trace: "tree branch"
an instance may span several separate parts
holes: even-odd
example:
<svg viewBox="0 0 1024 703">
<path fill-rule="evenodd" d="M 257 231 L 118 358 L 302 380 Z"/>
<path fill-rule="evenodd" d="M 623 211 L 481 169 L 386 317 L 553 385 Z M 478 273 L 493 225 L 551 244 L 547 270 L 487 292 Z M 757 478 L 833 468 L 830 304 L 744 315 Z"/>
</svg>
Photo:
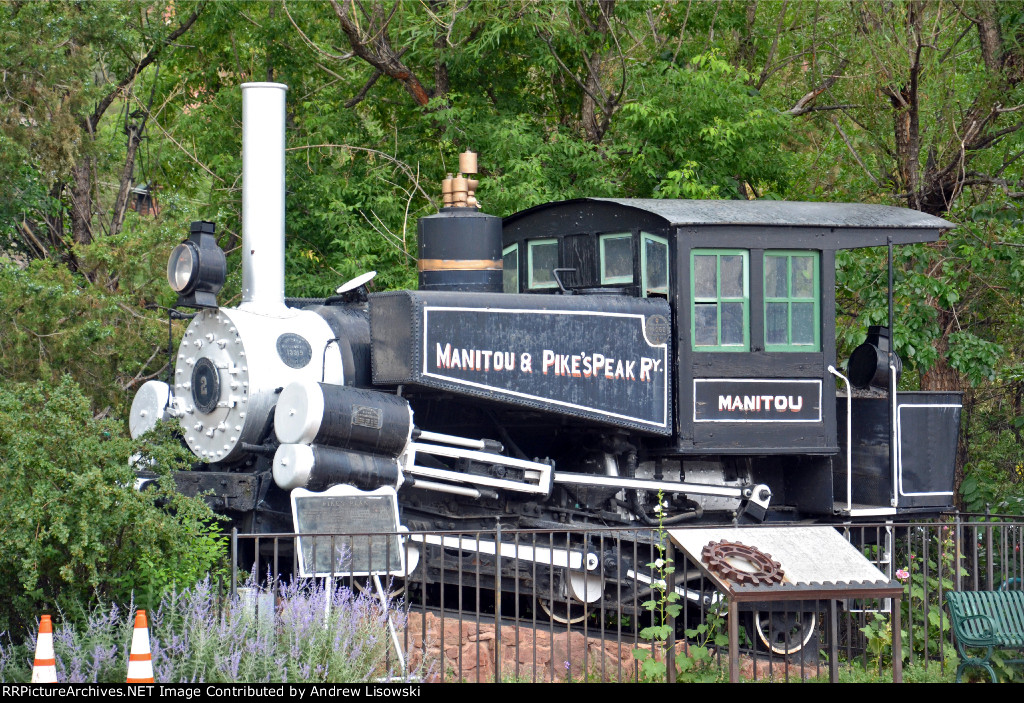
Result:
<svg viewBox="0 0 1024 703">
<path fill-rule="evenodd" d="M 292 151 L 317 149 L 324 148 L 335 148 L 346 149 L 352 151 L 361 151 L 374 154 L 392 163 L 404 172 L 413 184 L 414 188 L 420 192 L 429 202 L 433 203 L 434 199 L 420 186 L 418 174 L 413 168 L 404 162 L 384 152 L 375 149 L 344 144 L 326 143 L 313 145 L 305 145 L 286 148 L 285 152 Z"/>
<path fill-rule="evenodd" d="M 849 62 L 847 59 L 843 59 L 835 73 L 827 77 L 822 83 L 800 98 L 794 106 L 786 112 L 793 116 L 798 116 L 810 111 L 809 105 L 820 95 L 829 89 L 838 79 Z"/>
<path fill-rule="evenodd" d="M 300 36 L 304 43 L 315 51 L 333 60 L 342 61 L 347 60 L 353 56 L 352 52 L 342 55 L 329 52 L 325 50 L 309 38 L 298 25 L 292 17 L 288 9 L 287 0 L 283 0 L 282 5 L 289 20 Z"/>
<path fill-rule="evenodd" d="M 366 37 L 350 16 L 348 7 L 337 0 L 330 0 L 343 32 L 347 37 L 355 55 L 359 57 L 383 74 L 400 82 L 418 105 L 425 106 L 429 103 L 430 95 L 409 67 L 403 63 L 395 52 L 386 33 L 386 29 L 397 9 L 398 2 L 392 7 L 390 15 L 382 21 L 371 36 Z M 374 6 L 374 18 L 370 18 L 361 2 L 359 8 L 371 23 L 382 19 L 379 6 Z"/>
<path fill-rule="evenodd" d="M 776 27 L 776 31 L 762 70 L 755 87 L 760 90 L 766 82 L 769 75 L 769 68 L 776 52 L 784 21 L 788 0 L 784 0 L 781 7 L 778 21 Z"/>
<path fill-rule="evenodd" d="M 183 35 L 190 29 L 206 6 L 204 2 L 182 23 L 135 64 L 113 90 L 109 91 L 99 102 L 91 115 L 83 121 L 82 126 L 87 132 L 92 132 L 105 112 L 116 97 L 127 86 L 132 83 L 139 73 L 155 61 L 166 47 Z"/>
<path fill-rule="evenodd" d="M 862 169 L 876 185 L 881 186 L 879 179 L 874 176 L 867 168 L 859 156 L 835 118 L 831 116 L 830 121 L 838 132 L 855 160 Z"/>
</svg>

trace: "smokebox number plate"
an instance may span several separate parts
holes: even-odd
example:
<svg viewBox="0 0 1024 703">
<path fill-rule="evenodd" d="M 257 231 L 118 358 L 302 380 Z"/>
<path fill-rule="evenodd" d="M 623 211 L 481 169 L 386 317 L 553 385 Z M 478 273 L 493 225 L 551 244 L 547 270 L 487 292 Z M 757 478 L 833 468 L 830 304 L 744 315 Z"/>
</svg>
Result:
<svg viewBox="0 0 1024 703">
<path fill-rule="evenodd" d="M 310 362 L 312 354 L 312 350 L 310 345 L 306 339 L 294 333 L 286 333 L 278 337 L 276 345 L 278 355 L 283 362 L 288 366 L 292 368 L 299 369 L 303 368 Z"/>
</svg>

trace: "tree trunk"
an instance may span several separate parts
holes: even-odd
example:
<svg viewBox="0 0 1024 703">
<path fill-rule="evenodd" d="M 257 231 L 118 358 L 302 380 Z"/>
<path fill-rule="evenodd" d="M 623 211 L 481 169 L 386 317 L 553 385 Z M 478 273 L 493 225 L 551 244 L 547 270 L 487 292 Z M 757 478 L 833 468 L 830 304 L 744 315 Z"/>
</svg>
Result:
<svg viewBox="0 0 1024 703">
<path fill-rule="evenodd" d="M 584 58 L 587 62 L 587 74 L 585 83 L 586 87 L 582 97 L 581 119 L 587 141 L 593 144 L 600 144 L 603 137 L 603 131 L 599 123 L 597 113 L 598 107 L 596 97 L 602 90 L 599 80 L 603 61 L 599 52 L 595 52 L 592 56 Z"/>
<path fill-rule="evenodd" d="M 960 374 L 950 366 L 947 357 L 949 345 L 949 336 L 957 328 L 955 316 L 952 311 L 945 309 L 935 300 L 929 298 L 929 302 L 936 310 L 939 333 L 933 345 L 938 355 L 935 364 L 921 376 L 920 386 L 921 390 L 932 391 L 962 391 L 962 380 Z"/>
<path fill-rule="evenodd" d="M 970 428 L 975 402 L 974 394 L 969 387 L 964 392 L 960 417 L 961 431 L 958 439 L 955 464 L 954 481 L 954 487 L 955 497 L 958 509 L 964 510 L 960 488 L 965 476 L 965 468 L 969 459 L 970 433 Z"/>
<path fill-rule="evenodd" d="M 111 235 L 117 235 L 122 229 L 133 184 L 134 166 L 138 147 L 141 143 L 143 125 L 137 125 L 129 124 L 126 129 L 128 137 L 125 163 L 119 181 L 118 194 L 116 198 L 110 230 Z"/>
<path fill-rule="evenodd" d="M 746 10 L 746 21 L 739 39 L 735 63 L 736 67 L 744 69 L 753 76 L 757 50 L 754 36 L 758 2 L 755 0 L 748 3 Z"/>
<path fill-rule="evenodd" d="M 448 69 L 445 58 L 448 44 L 448 38 L 446 27 L 442 24 L 438 24 L 433 45 L 437 52 L 434 67 L 434 84 L 433 97 L 446 98 L 450 88 Z M 432 0 L 429 4 L 433 12 L 439 15 L 442 9 L 441 4 L 438 0 Z"/>
<path fill-rule="evenodd" d="M 598 0 L 599 19 L 595 26 L 590 23 L 582 6 L 577 7 L 585 24 L 589 26 L 594 33 L 600 36 L 602 46 L 589 55 L 583 53 L 583 59 L 586 65 L 586 74 L 581 109 L 581 120 L 587 141 L 593 144 L 600 144 L 608 127 L 610 114 L 616 107 L 617 99 L 610 96 L 605 90 L 601 82 L 605 66 L 605 58 L 603 46 L 610 40 L 612 30 L 610 21 L 615 9 L 615 0 Z M 602 114 L 600 120 L 598 116 L 599 109 Z"/>
<path fill-rule="evenodd" d="M 92 221 L 92 168 L 91 159 L 85 155 L 72 169 L 71 207 L 70 211 L 73 241 L 77 244 L 89 244 L 93 238 L 91 225 Z"/>
</svg>

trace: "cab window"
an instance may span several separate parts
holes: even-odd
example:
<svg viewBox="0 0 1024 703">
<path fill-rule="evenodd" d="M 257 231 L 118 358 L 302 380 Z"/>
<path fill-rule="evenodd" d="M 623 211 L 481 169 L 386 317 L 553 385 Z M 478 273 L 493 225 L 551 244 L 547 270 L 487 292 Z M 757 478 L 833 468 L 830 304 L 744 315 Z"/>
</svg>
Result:
<svg viewBox="0 0 1024 703">
<path fill-rule="evenodd" d="M 518 258 L 518 243 L 503 249 L 502 264 L 503 262 L 503 291 L 506 293 L 518 293 L 518 275 L 519 271 Z"/>
<path fill-rule="evenodd" d="M 745 250 L 710 250 L 696 249 L 691 252 L 690 269 L 691 291 L 691 339 L 694 351 L 749 351 L 749 253 Z"/>
<path fill-rule="evenodd" d="M 535 289 L 556 288 L 557 284 L 552 271 L 559 266 L 558 243 L 556 239 L 528 241 L 528 279 L 527 284 L 529 289 Z"/>
<path fill-rule="evenodd" d="M 766 351 L 820 351 L 819 272 L 819 254 L 815 252 L 785 251 L 766 251 L 764 258 L 764 319 Z"/>
<path fill-rule="evenodd" d="M 633 282 L 633 262 L 632 233 L 626 232 L 601 235 L 599 241 L 601 284 L 628 284 Z"/>
<path fill-rule="evenodd" d="M 641 231 L 641 259 L 642 295 L 646 297 L 652 295 L 667 297 L 668 293 L 669 252 L 667 239 Z"/>
</svg>

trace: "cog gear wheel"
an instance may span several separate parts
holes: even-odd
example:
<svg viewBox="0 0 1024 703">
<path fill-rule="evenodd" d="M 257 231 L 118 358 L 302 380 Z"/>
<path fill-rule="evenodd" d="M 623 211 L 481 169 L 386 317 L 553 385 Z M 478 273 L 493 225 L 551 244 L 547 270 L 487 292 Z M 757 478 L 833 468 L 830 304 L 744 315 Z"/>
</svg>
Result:
<svg viewBox="0 0 1024 703">
<path fill-rule="evenodd" d="M 737 542 L 723 541 L 719 542 L 711 542 L 704 547 L 701 554 L 702 561 L 707 565 L 709 570 L 726 580 L 739 584 L 749 584 L 757 586 L 765 586 L 781 583 L 784 577 L 784 573 L 779 562 L 773 560 L 770 555 L 754 547 Z M 755 570 L 751 571 L 736 567 L 729 559 L 744 560 Z"/>
</svg>

